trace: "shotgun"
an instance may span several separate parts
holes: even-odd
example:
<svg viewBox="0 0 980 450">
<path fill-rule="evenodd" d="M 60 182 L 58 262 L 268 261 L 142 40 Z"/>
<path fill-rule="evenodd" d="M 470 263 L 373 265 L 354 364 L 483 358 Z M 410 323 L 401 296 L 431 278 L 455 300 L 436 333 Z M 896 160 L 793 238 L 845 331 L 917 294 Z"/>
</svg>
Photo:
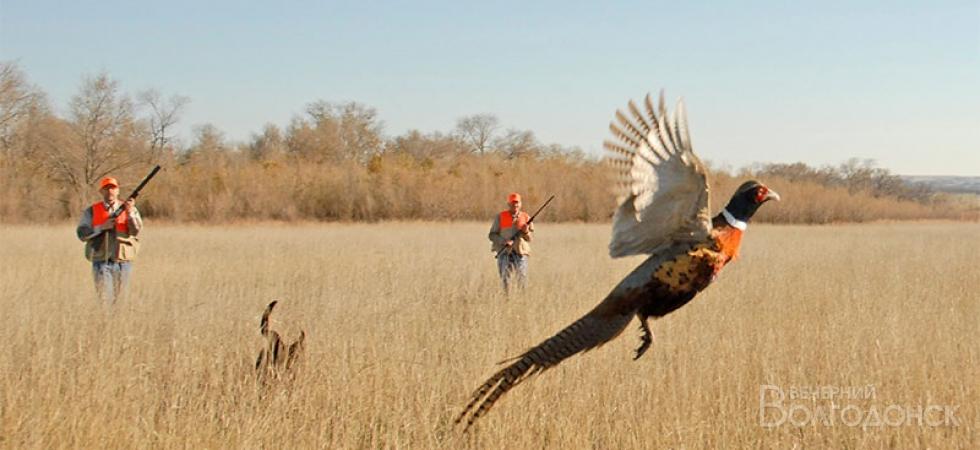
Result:
<svg viewBox="0 0 980 450">
<path fill-rule="evenodd" d="M 162 166 L 156 165 L 151 171 L 137 186 L 130 194 L 123 203 L 127 202 L 131 199 L 137 198 L 141 191 L 146 185 L 160 170 Z M 121 206 L 111 213 L 108 220 L 111 221 L 115 220 L 124 210 L 123 206 Z M 105 230 L 97 230 L 85 238 L 86 241 L 96 237 L 102 234 Z"/>
<path fill-rule="evenodd" d="M 555 197 L 555 195 L 551 195 L 547 200 L 528 220 L 527 225 L 530 225 L 533 221 L 542 211 Z M 506 251 L 512 249 L 512 246 L 506 246 L 500 250 L 494 257 L 497 258 Z M 514 238 L 517 237 L 515 233 Z"/>
</svg>

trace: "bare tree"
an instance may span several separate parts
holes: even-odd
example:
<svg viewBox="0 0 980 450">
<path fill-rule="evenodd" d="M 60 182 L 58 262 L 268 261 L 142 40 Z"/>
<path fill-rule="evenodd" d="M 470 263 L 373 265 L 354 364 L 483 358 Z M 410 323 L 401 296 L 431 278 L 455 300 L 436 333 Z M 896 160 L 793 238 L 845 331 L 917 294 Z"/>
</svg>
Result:
<svg viewBox="0 0 980 450">
<path fill-rule="evenodd" d="M 337 111 L 340 122 L 341 137 L 348 156 L 362 163 L 366 163 L 374 156 L 383 153 L 382 124 L 378 118 L 376 109 L 354 102 L 350 102 L 337 107 Z"/>
<path fill-rule="evenodd" d="M 365 164 L 374 156 L 383 152 L 384 141 L 381 134 L 383 126 L 378 119 L 376 109 L 354 102 L 338 105 L 323 101 L 317 101 L 306 107 L 309 120 L 302 118 L 294 119 L 289 128 L 288 139 L 291 151 L 318 162 L 330 161 L 353 160 Z"/>
<path fill-rule="evenodd" d="M 497 117 L 491 114 L 479 114 L 463 117 L 457 120 L 456 132 L 471 148 L 474 153 L 484 154 L 489 150 L 489 146 L 495 136 L 494 136 L 499 127 L 499 121 Z"/>
<path fill-rule="evenodd" d="M 252 159 L 262 161 L 267 161 L 279 158 L 287 153 L 287 143 L 282 133 L 278 127 L 273 124 L 267 124 L 264 129 L 262 134 L 258 135 L 253 135 L 252 140 L 246 147 L 247 153 Z"/>
<path fill-rule="evenodd" d="M 174 95 L 164 100 L 159 92 L 151 89 L 139 94 L 139 102 L 149 108 L 150 115 L 149 119 L 150 137 L 150 153 L 158 159 L 165 150 L 173 150 L 172 146 L 174 138 L 173 127 L 178 123 L 180 115 L 183 110 L 190 101 L 189 97 Z"/>
<path fill-rule="evenodd" d="M 83 81 L 80 91 L 71 99 L 68 120 L 63 120 L 53 117 L 43 120 L 34 136 L 30 137 L 33 155 L 50 178 L 64 186 L 65 194 L 60 200 L 72 211 L 90 194 L 89 190 L 98 179 L 112 173 L 116 173 L 148 159 L 146 127 L 134 115 L 132 103 L 127 96 L 119 92 L 118 83 L 102 74 Z"/>
<path fill-rule="evenodd" d="M 134 106 L 129 97 L 119 91 L 118 82 L 109 78 L 105 73 L 83 81 L 81 91 L 70 101 L 70 115 L 69 122 L 76 138 L 75 157 L 79 158 L 73 171 L 79 183 L 83 185 L 92 185 L 100 178 L 134 165 L 146 159 L 145 147 L 145 131 L 134 117 Z"/>
<path fill-rule="evenodd" d="M 22 71 L 12 62 L 0 62 L 0 151 L 6 151 L 10 149 L 16 128 L 28 119 L 32 112 L 46 109 L 43 104 L 43 96 L 40 92 L 29 85 Z"/>
<path fill-rule="evenodd" d="M 540 151 L 540 146 L 532 131 L 526 130 L 508 129 L 505 135 L 496 140 L 494 146 L 509 159 L 535 154 Z"/>
<path fill-rule="evenodd" d="M 386 154 L 405 155 L 417 161 L 424 161 L 445 158 L 466 151 L 456 137 L 438 132 L 424 134 L 417 130 L 410 130 L 403 135 L 392 139 L 386 147 Z"/>
<path fill-rule="evenodd" d="M 337 140 L 331 137 L 336 134 L 335 127 L 332 133 L 325 132 L 323 124 L 317 123 L 315 124 L 303 117 L 293 117 L 286 131 L 286 146 L 289 153 L 305 161 L 317 163 L 333 159 L 340 159 L 336 156 L 339 152 L 330 145 Z"/>
<path fill-rule="evenodd" d="M 193 143 L 185 155 L 184 163 L 202 164 L 215 162 L 223 156 L 227 155 L 229 148 L 225 141 L 225 137 L 222 131 L 212 124 L 208 123 L 195 127 L 194 131 L 195 135 Z"/>
</svg>

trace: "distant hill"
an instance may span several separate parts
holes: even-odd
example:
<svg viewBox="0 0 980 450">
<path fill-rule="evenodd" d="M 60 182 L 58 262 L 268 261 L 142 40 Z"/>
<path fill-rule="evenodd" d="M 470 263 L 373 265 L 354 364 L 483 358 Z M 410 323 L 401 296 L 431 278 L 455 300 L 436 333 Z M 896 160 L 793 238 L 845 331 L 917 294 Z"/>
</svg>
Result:
<svg viewBox="0 0 980 450">
<path fill-rule="evenodd" d="M 914 184 L 924 184 L 936 191 L 955 193 L 970 193 L 980 195 L 980 177 L 966 176 L 901 176 L 901 178 L 907 182 Z"/>
</svg>

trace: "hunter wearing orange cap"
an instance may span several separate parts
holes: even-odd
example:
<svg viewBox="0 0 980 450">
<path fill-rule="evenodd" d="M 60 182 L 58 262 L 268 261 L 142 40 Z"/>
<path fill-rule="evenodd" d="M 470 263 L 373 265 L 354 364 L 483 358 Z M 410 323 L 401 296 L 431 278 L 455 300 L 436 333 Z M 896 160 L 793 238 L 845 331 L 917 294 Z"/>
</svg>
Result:
<svg viewBox="0 0 980 450">
<path fill-rule="evenodd" d="M 527 213 L 521 210 L 522 202 L 520 194 L 512 193 L 507 197 L 508 209 L 499 213 L 495 218 L 491 227 L 488 237 L 492 244 L 492 251 L 498 255 L 497 260 L 498 270 L 505 291 L 509 292 L 512 282 L 512 278 L 516 276 L 518 285 L 522 288 L 526 287 L 528 267 L 528 258 L 530 254 L 530 242 L 533 231 L 533 224 L 529 222 L 529 217 Z"/>
<path fill-rule="evenodd" d="M 122 295 L 127 286 L 138 246 L 138 236 L 143 226 L 139 212 L 136 208 L 134 198 L 122 203 L 119 198 L 119 184 L 113 176 L 100 179 L 99 188 L 102 199 L 84 210 L 76 231 L 77 237 L 85 243 L 85 256 L 92 263 L 95 286 L 100 298 L 110 304 L 115 303 Z M 112 215 L 121 209 L 116 217 Z"/>
</svg>

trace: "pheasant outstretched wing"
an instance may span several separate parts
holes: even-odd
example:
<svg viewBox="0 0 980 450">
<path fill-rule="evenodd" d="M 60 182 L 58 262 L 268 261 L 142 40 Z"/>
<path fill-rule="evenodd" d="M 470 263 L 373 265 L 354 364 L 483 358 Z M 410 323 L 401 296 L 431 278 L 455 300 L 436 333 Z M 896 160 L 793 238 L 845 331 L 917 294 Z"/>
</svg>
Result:
<svg viewBox="0 0 980 450">
<path fill-rule="evenodd" d="M 608 151 L 607 160 L 616 170 L 617 199 L 618 205 L 614 215 L 612 237 L 609 247 L 611 257 L 654 253 L 658 248 L 679 241 L 705 239 L 710 232 L 709 191 L 705 167 L 693 151 L 689 134 L 683 100 L 679 100 L 674 114 L 667 114 L 662 91 L 656 110 L 649 95 L 644 98 L 644 111 L 640 110 L 631 100 L 628 105 L 629 115 L 616 111 L 616 120 L 609 125 L 616 141 L 605 141 L 604 146 Z"/>
</svg>

